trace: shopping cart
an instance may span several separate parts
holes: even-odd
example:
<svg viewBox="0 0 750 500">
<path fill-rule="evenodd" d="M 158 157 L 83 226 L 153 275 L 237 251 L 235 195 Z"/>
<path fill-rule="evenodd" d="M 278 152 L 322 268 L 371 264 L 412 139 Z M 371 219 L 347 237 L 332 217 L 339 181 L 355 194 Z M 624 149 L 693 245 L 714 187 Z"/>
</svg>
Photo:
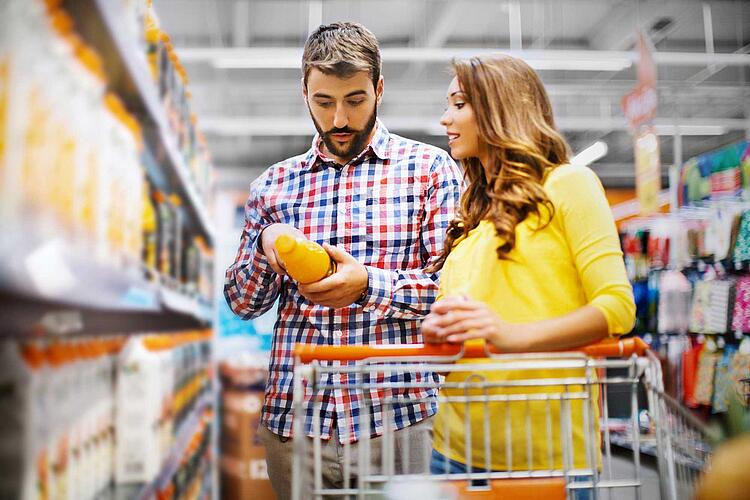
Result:
<svg viewBox="0 0 750 500">
<path fill-rule="evenodd" d="M 419 345 L 335 346 L 298 345 L 295 351 L 293 435 L 311 437 L 294 440 L 292 490 L 294 499 L 323 498 L 507 498 L 577 498 L 660 498 L 674 500 L 688 497 L 697 472 L 702 469 L 709 454 L 703 425 L 664 392 L 659 361 L 639 338 L 605 341 L 572 352 L 500 354 L 483 345 Z M 440 373 L 438 411 L 450 404 L 474 408 L 473 424 L 467 417 L 463 425 L 464 471 L 407 470 L 396 462 L 408 463 L 408 455 L 431 450 L 413 450 L 388 417 L 396 406 L 423 401 L 404 401 L 403 390 L 435 387 L 429 376 L 421 381 L 382 385 L 393 373 Z M 358 418 L 359 440 L 354 443 L 344 440 L 341 453 L 343 482 L 335 488 L 324 488 L 321 460 L 321 409 L 326 391 L 339 390 L 360 400 Z M 612 453 L 621 449 L 624 435 L 631 450 L 651 449 L 656 457 L 658 474 L 652 472 L 654 490 L 647 490 L 640 452 Z M 607 390 L 618 385 L 618 394 L 629 399 L 629 415 L 611 426 L 607 401 Z M 370 436 L 371 423 L 377 410 L 383 421 L 379 436 Z M 639 409 L 639 394 L 645 391 L 648 397 Z M 483 462 L 477 463 L 476 449 L 483 449 Z M 450 443 L 449 426 L 440 433 Z M 380 391 L 379 401 L 372 400 L 373 391 Z M 495 456 L 499 445 L 503 457 Z M 477 427 L 477 410 L 482 415 Z"/>
</svg>

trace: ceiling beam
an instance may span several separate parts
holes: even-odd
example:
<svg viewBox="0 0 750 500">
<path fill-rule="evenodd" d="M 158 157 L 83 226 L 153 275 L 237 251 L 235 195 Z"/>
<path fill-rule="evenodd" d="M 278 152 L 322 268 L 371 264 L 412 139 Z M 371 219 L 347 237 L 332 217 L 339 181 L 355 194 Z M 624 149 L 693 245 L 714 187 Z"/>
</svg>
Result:
<svg viewBox="0 0 750 500">
<path fill-rule="evenodd" d="M 218 116 L 201 118 L 201 129 L 207 134 L 225 136 L 308 136 L 315 132 L 308 116 L 292 117 L 264 116 Z M 721 135 L 731 130 L 745 130 L 749 121 L 743 118 L 693 118 L 673 119 L 656 119 L 655 124 L 659 135 L 673 135 L 677 130 L 682 135 Z M 577 132 L 588 131 L 624 131 L 629 129 L 624 117 L 616 116 L 605 118 L 594 116 L 582 117 L 558 117 L 555 122 L 561 131 Z M 435 120 L 411 117 L 385 116 L 382 120 L 390 130 L 397 133 L 423 133 L 440 137 L 445 134 L 444 128 Z"/>
<path fill-rule="evenodd" d="M 383 48 L 381 52 L 383 61 L 387 63 L 410 63 L 415 62 L 432 63 L 442 63 L 449 62 L 456 57 L 463 57 L 504 54 L 523 59 L 536 69 L 543 70 L 617 71 L 631 67 L 637 57 L 636 51 L 573 50 L 503 50 L 484 48 L 400 48 Z M 178 50 L 181 60 L 186 63 L 210 63 L 223 68 L 254 68 L 263 69 L 284 68 L 293 69 L 300 68 L 302 49 L 298 48 L 272 47 L 251 47 L 249 48 L 186 48 Z M 729 66 L 750 66 L 750 55 L 741 53 L 662 52 L 656 51 L 653 56 L 657 65 L 670 66 L 705 66 L 714 64 Z"/>
</svg>

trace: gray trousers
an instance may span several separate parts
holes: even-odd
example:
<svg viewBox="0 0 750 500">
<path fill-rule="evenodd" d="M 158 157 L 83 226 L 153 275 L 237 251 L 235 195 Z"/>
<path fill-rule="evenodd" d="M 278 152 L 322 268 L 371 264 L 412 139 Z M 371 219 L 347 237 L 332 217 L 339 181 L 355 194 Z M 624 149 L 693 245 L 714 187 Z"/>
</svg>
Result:
<svg viewBox="0 0 750 500">
<path fill-rule="evenodd" d="M 393 454 L 392 459 L 395 474 L 429 474 L 430 460 L 433 436 L 433 418 L 431 417 L 393 433 Z M 292 495 L 292 466 L 293 440 L 280 437 L 269 430 L 261 422 L 257 435 L 266 447 L 266 459 L 269 478 L 279 500 L 290 500 Z M 337 428 L 330 440 L 321 440 L 321 472 L 323 489 L 339 489 L 344 487 L 344 446 L 340 442 Z M 312 468 L 313 438 L 306 437 L 306 456 L 303 460 L 304 470 L 297 476 L 303 481 L 302 490 L 302 498 L 311 498 L 313 485 Z M 382 437 L 376 437 L 369 440 L 369 474 L 376 474 L 382 471 Z M 350 445 L 349 455 L 350 473 L 350 487 L 356 487 L 359 467 L 359 442 Z M 342 498 L 340 495 L 327 498 Z"/>
</svg>

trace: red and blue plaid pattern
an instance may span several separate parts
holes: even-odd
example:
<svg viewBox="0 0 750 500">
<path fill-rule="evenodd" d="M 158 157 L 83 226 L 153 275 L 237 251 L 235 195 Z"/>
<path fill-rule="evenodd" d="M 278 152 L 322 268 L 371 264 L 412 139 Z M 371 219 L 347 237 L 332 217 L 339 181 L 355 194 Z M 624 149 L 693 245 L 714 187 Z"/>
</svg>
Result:
<svg viewBox="0 0 750 500">
<path fill-rule="evenodd" d="M 447 153 L 435 147 L 393 135 L 378 120 L 371 144 L 357 157 L 341 168 L 319 151 L 320 137 L 316 136 L 310 151 L 272 166 L 253 182 L 246 208 L 246 222 L 235 263 L 227 270 L 224 294 L 233 311 L 247 320 L 268 311 L 279 298 L 279 318 L 276 324 L 262 421 L 275 433 L 289 438 L 292 429 L 293 347 L 296 343 L 331 345 L 420 343 L 422 339 L 419 328 L 438 292 L 438 275 L 422 270 L 437 259 L 442 250 L 444 236 L 460 197 L 463 175 Z M 298 292 L 295 281 L 276 275 L 258 250 L 258 236 L 263 227 L 273 223 L 285 223 L 297 227 L 311 240 L 341 247 L 369 269 L 369 289 L 363 304 L 334 309 L 310 303 Z M 320 382 L 336 388 L 319 392 L 321 437 L 329 440 L 335 423 L 342 442 L 358 440 L 360 413 L 369 399 L 371 436 L 382 434 L 384 398 L 401 401 L 387 406 L 396 430 L 435 414 L 437 375 L 433 373 L 399 373 L 363 375 L 365 385 L 381 387 L 364 397 L 361 391 L 347 389 L 347 385 L 355 382 L 353 374 L 327 373 Z M 312 390 L 306 388 L 307 430 L 312 435 Z M 434 388 L 398 389 L 394 384 L 427 383 Z"/>
</svg>

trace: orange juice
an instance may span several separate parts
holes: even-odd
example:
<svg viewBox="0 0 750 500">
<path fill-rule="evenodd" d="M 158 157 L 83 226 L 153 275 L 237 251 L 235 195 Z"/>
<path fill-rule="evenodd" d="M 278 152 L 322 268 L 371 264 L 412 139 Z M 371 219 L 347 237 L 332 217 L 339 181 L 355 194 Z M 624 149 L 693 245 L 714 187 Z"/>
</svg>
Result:
<svg viewBox="0 0 750 500">
<path fill-rule="evenodd" d="M 289 276 L 300 283 L 311 283 L 321 280 L 336 271 L 335 264 L 322 246 L 312 241 L 283 234 L 276 239 L 275 246 Z"/>
</svg>

